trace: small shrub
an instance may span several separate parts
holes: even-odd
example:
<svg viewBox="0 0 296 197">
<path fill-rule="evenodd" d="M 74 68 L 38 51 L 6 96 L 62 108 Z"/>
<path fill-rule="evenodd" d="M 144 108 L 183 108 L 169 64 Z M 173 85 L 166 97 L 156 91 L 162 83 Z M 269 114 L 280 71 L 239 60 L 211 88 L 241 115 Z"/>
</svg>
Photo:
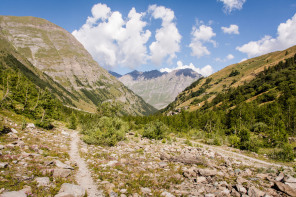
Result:
<svg viewBox="0 0 296 197">
<path fill-rule="evenodd" d="M 73 129 L 73 130 L 77 129 L 77 119 L 75 115 L 73 114 L 75 113 L 72 113 L 70 119 L 70 121 L 68 127 L 69 129 Z"/>
<path fill-rule="evenodd" d="M 143 137 L 148 137 L 146 138 L 160 140 L 164 138 L 165 136 L 165 134 L 169 133 L 169 128 L 163 123 L 159 121 L 154 121 L 156 122 L 151 122 L 144 127 Z"/>
<path fill-rule="evenodd" d="M 280 150 L 277 150 L 275 149 L 272 155 L 269 156 L 272 158 L 278 160 L 289 162 L 294 160 L 295 159 L 295 155 L 293 149 L 293 147 L 289 144 L 287 143 L 286 142 Z"/>
<path fill-rule="evenodd" d="M 112 146 L 116 145 L 119 141 L 121 141 L 125 139 L 125 135 L 128 130 L 128 124 L 122 120 L 116 117 L 115 118 L 109 117 L 102 117 L 101 119 L 100 117 L 98 124 L 95 129 L 83 131 L 85 132 L 82 133 L 86 135 L 83 138 L 84 142 L 91 144 L 101 145 Z"/>
<path fill-rule="evenodd" d="M 229 77 L 231 77 L 239 75 L 241 73 L 237 70 L 232 70 L 230 74 L 229 73 Z"/>
<path fill-rule="evenodd" d="M 240 143 L 241 139 L 236 135 L 232 135 L 228 137 L 228 140 L 231 146 L 234 147 L 238 147 Z"/>
<path fill-rule="evenodd" d="M 46 120 L 40 121 L 42 120 L 37 120 L 35 123 L 35 125 L 44 129 L 50 130 L 54 128 L 54 127 L 50 120 Z"/>
</svg>

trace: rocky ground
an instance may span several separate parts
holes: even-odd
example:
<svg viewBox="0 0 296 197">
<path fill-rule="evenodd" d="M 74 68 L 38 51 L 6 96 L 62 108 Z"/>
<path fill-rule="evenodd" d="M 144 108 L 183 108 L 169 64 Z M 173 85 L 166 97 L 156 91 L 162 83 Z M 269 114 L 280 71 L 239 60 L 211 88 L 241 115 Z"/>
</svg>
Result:
<svg viewBox="0 0 296 197">
<path fill-rule="evenodd" d="M 82 143 L 77 131 L 68 130 L 62 127 L 49 131 L 36 128 L 34 124 L 27 124 L 26 128 L 22 130 L 20 126 L 4 117 L 5 125 L 8 125 L 6 134 L 0 134 L 0 196 L 5 197 L 40 196 L 72 197 L 95 196 L 164 196 L 168 197 L 177 196 L 204 196 L 208 197 L 215 196 L 250 196 L 254 197 L 265 196 L 296 196 L 296 180 L 293 169 L 286 167 L 251 158 L 238 153 L 234 153 L 221 147 L 208 146 L 193 142 L 189 143 L 181 139 L 173 138 L 168 141 L 158 141 L 146 139 L 132 132 L 127 134 L 127 140 L 119 143 L 114 147 L 101 147 Z"/>
</svg>

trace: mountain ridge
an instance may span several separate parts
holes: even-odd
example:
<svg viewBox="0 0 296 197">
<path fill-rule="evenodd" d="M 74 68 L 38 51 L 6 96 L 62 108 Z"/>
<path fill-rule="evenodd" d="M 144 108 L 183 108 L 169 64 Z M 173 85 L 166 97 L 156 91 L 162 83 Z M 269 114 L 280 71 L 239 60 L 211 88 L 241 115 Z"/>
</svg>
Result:
<svg viewBox="0 0 296 197">
<path fill-rule="evenodd" d="M 103 102 L 114 100 L 122 105 L 124 110 L 129 114 L 140 115 L 152 113 L 156 110 L 127 88 L 98 64 L 85 49 L 81 43 L 77 41 L 74 36 L 62 28 L 44 19 L 32 17 L 0 16 L 0 34 L 1 38 L 9 43 L 22 58 L 18 58 L 30 69 L 32 69 L 31 64 L 45 74 L 49 76 L 57 83 L 65 89 L 60 91 L 64 94 L 72 94 L 68 98 L 72 101 L 65 104 L 92 112 L 96 111 L 97 104 Z"/>
</svg>

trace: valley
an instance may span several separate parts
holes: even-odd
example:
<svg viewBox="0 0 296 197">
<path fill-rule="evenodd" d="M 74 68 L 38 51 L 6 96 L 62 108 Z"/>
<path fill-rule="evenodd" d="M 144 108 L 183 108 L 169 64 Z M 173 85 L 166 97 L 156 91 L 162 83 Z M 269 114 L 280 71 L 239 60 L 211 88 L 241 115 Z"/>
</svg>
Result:
<svg viewBox="0 0 296 197">
<path fill-rule="evenodd" d="M 259 197 L 296 196 L 296 46 L 288 30 L 295 30 L 296 15 L 278 26 L 278 37 L 266 36 L 260 40 L 241 45 L 236 39 L 242 31 L 247 39 L 250 33 L 237 25 L 223 26 L 217 21 L 203 21 L 195 17 L 195 24 L 189 28 L 184 24 L 180 25 L 191 30 L 186 37 L 182 37 L 178 30 L 174 11 L 161 5 L 150 5 L 146 11 L 139 12 L 133 7 L 126 17 L 102 3 L 96 3 L 91 10 L 91 14 L 80 28 L 71 24 L 61 22 L 82 13 L 85 7 L 81 6 L 81 11 L 58 20 L 53 23 L 45 19 L 31 16 L 0 16 L 0 197 L 141 197 L 155 196 L 170 197 L 231 197 Z M 215 17 L 221 19 L 234 17 L 223 0 L 213 3 L 224 3 L 223 17 Z M 206 65 L 200 68 L 191 63 L 193 55 L 198 59 L 195 64 Z M 161 25 L 153 33 L 149 28 Z M 181 38 L 189 43 L 181 47 Z M 219 24 L 219 32 L 211 27 Z M 246 1 L 234 0 L 240 2 L 241 7 Z M 184 13 L 177 17 L 189 17 Z M 216 54 L 215 59 L 211 54 L 210 50 Z M 63 28 L 55 24 L 65 24 Z M 215 64 L 216 73 L 211 65 Z M 232 54 L 227 52 L 232 47 Z M 160 23 L 153 21 L 161 19 Z"/>
</svg>

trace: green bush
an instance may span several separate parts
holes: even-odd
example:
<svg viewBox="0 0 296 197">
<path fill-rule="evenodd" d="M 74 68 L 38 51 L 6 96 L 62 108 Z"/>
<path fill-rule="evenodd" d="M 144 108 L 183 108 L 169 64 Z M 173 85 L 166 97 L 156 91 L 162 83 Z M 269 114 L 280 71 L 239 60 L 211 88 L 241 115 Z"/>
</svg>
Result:
<svg viewBox="0 0 296 197">
<path fill-rule="evenodd" d="M 154 121 L 156 122 L 150 122 L 150 123 L 145 125 L 143 135 L 143 137 L 146 137 L 150 139 L 154 139 L 159 140 L 164 138 L 165 136 L 165 134 L 169 133 L 169 128 L 163 123 L 159 121 Z"/>
<path fill-rule="evenodd" d="M 49 130 L 53 129 L 54 127 L 54 126 L 50 120 L 46 120 L 40 121 L 42 120 L 37 120 L 35 123 L 36 126 Z"/>
<path fill-rule="evenodd" d="M 112 146 L 116 145 L 119 141 L 121 141 L 125 139 L 125 135 L 128 130 L 128 124 L 122 120 L 116 117 L 103 117 L 99 119 L 98 123 L 94 129 L 83 131 L 83 134 L 85 134 L 83 138 L 84 142 L 91 144 L 101 145 Z"/>
<path fill-rule="evenodd" d="M 285 143 L 280 150 L 277 150 L 275 149 L 272 155 L 269 156 L 272 158 L 278 160 L 289 162 L 294 160 L 295 159 L 295 155 L 293 149 L 293 148 L 290 144 L 286 143 Z"/>
<path fill-rule="evenodd" d="M 251 131 L 254 132 L 259 133 L 267 131 L 268 127 L 265 123 L 261 122 L 256 122 L 258 123 L 255 123 L 252 127 Z"/>
<path fill-rule="evenodd" d="M 239 146 L 241 139 L 236 135 L 232 135 L 228 137 L 228 140 L 231 146 L 235 147 L 239 147 Z"/>
<path fill-rule="evenodd" d="M 75 129 L 73 130 L 77 129 L 77 119 L 74 113 L 72 113 L 70 119 L 70 121 L 68 127 L 70 129 Z"/>
</svg>

